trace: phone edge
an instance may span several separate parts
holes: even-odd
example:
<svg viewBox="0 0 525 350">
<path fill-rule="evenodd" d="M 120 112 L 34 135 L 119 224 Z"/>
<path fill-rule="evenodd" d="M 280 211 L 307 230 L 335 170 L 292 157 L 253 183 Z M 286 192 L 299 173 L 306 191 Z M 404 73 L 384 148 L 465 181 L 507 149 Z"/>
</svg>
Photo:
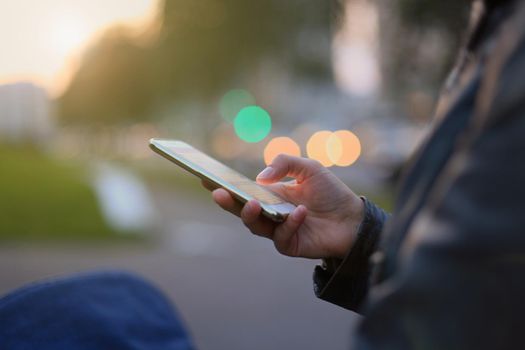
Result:
<svg viewBox="0 0 525 350">
<path fill-rule="evenodd" d="M 210 177 L 200 173 L 178 159 L 173 157 L 154 142 L 163 141 L 176 141 L 184 143 L 200 152 L 203 152 L 183 141 L 170 139 L 157 139 L 153 138 L 149 140 L 149 145 L 150 149 L 164 158 L 174 163 L 193 175 L 198 177 L 199 179 L 212 182 L 215 185 L 228 191 L 235 199 L 239 200 L 243 204 L 249 200 L 238 193 L 227 188 L 222 184 L 215 181 Z M 271 205 L 265 204 L 259 201 L 262 210 L 262 214 L 271 220 L 278 223 L 285 221 L 288 215 L 288 214 L 283 213 L 270 209 Z M 230 183 L 231 187 L 236 187 L 231 184 Z"/>
</svg>

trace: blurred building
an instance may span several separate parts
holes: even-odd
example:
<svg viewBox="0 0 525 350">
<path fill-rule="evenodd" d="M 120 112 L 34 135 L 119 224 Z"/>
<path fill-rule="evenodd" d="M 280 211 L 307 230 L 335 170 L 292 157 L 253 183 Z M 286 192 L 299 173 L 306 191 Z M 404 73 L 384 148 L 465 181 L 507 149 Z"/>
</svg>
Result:
<svg viewBox="0 0 525 350">
<path fill-rule="evenodd" d="M 55 128 L 53 114 L 52 103 L 44 89 L 31 83 L 16 83 L 12 84 L 0 85 L 0 142 L 9 143 L 21 143 L 25 142 L 38 143 L 45 143 L 49 142 Z"/>
</svg>

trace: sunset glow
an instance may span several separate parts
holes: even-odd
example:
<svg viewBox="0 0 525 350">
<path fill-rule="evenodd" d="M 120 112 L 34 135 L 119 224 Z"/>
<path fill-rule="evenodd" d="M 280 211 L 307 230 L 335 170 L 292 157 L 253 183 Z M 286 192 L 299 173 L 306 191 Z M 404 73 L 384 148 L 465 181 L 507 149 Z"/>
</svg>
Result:
<svg viewBox="0 0 525 350">
<path fill-rule="evenodd" d="M 119 0 L 78 0 L 74 1 L 62 0 L 46 0 L 40 1 L 18 0 L 16 1 L 3 1 L 0 13 L 0 39 L 2 56 L 0 54 L 0 83 L 24 80 L 43 85 L 54 97 L 63 92 L 72 74 L 78 66 L 83 50 L 109 27 L 122 24 L 138 31 L 146 26 L 153 18 L 157 3 L 155 0 L 137 0 L 133 1 Z"/>
</svg>

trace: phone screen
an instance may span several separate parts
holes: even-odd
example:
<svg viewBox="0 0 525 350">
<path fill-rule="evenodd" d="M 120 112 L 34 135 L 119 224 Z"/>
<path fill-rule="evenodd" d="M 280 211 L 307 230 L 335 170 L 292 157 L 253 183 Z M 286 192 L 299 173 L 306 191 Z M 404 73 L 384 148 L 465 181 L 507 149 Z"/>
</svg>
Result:
<svg viewBox="0 0 525 350">
<path fill-rule="evenodd" d="M 190 146 L 183 143 L 175 142 L 167 142 L 163 144 L 173 153 L 197 170 L 204 170 L 204 172 L 211 174 L 222 181 L 230 184 L 251 197 L 261 202 L 271 205 L 285 203 L 285 201 L 263 187 L 246 177 L 209 156 Z"/>
</svg>

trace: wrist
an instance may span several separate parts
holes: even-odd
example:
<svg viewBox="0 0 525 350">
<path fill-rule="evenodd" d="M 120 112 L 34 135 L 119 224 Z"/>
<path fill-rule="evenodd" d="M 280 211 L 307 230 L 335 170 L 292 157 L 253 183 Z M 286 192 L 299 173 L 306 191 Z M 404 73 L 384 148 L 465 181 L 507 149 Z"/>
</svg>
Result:
<svg viewBox="0 0 525 350">
<path fill-rule="evenodd" d="M 352 248 L 357 238 L 358 233 L 363 223 L 365 216 L 365 201 L 364 197 L 359 197 L 355 196 L 355 199 L 347 210 L 345 215 L 341 222 L 341 226 L 340 230 L 341 234 L 341 238 L 334 250 L 334 254 L 330 258 L 344 259 L 344 258 Z"/>
</svg>

